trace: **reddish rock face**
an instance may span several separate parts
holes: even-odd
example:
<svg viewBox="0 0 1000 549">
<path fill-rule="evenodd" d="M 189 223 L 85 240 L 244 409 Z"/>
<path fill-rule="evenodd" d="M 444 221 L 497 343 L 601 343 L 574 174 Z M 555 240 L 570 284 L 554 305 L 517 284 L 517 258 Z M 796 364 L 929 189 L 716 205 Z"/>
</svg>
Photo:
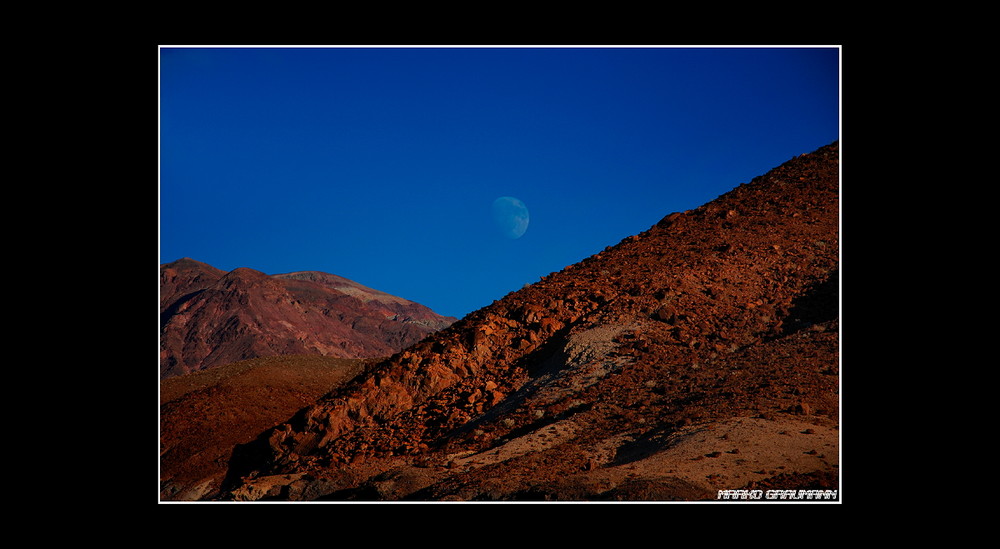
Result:
<svg viewBox="0 0 1000 549">
<path fill-rule="evenodd" d="M 712 500 L 720 490 L 837 488 L 839 476 L 839 151 L 836 143 L 796 158 L 694 210 L 672 213 L 648 230 L 505 297 L 368 368 L 363 374 L 337 387 L 286 422 L 235 448 L 220 498 L 238 500 L 272 499 L 491 500 Z"/>
<path fill-rule="evenodd" d="M 227 273 L 203 263 L 186 258 L 161 266 L 161 377 L 165 378 L 252 358 L 293 354 L 313 354 L 341 358 L 366 358 L 387 356 L 418 341 L 431 332 L 449 326 L 455 319 L 438 315 L 422 305 L 368 288 L 338 276 L 315 272 L 290 273 L 271 276 L 248 268 L 239 268 Z"/>
</svg>

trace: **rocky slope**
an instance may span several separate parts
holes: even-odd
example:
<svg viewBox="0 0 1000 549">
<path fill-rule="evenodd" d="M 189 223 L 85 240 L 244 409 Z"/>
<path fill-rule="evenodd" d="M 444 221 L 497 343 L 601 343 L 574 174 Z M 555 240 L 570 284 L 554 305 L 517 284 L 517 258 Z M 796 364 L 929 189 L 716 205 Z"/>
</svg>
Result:
<svg viewBox="0 0 1000 549">
<path fill-rule="evenodd" d="M 234 447 L 251 441 L 261 432 L 285 420 L 298 410 L 314 402 L 332 387 L 342 384 L 356 375 L 373 359 L 343 359 L 313 355 L 293 355 L 289 356 L 256 358 L 161 380 L 160 385 L 160 499 L 166 501 L 187 501 L 216 497 L 226 472 L 229 458 Z"/>
<path fill-rule="evenodd" d="M 648 230 L 505 297 L 375 365 L 249 443 L 235 447 L 222 498 L 237 500 L 715 500 L 720 489 L 837 489 L 839 478 L 839 152 L 837 143 L 800 156 L 694 210 L 672 213 Z"/>
<path fill-rule="evenodd" d="M 238 268 L 228 273 L 192 259 L 184 258 L 161 266 L 161 377 L 166 378 L 251 358 L 295 354 L 313 354 L 342 358 L 385 357 L 422 339 L 429 333 L 450 325 L 456 319 L 439 315 L 425 306 L 369 288 L 335 275 L 317 272 L 299 272 L 270 276 L 250 268 Z"/>
</svg>

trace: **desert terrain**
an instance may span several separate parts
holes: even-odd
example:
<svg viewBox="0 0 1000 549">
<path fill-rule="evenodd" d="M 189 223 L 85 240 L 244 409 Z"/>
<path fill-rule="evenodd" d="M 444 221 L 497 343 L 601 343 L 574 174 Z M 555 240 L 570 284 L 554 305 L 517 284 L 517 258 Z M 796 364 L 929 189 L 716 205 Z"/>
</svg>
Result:
<svg viewBox="0 0 1000 549">
<path fill-rule="evenodd" d="M 197 276 L 181 278 L 177 264 L 163 268 L 160 311 L 165 325 L 182 321 L 187 328 L 164 333 L 161 349 L 160 414 L 160 500 L 232 502 L 784 502 L 835 503 L 840 501 L 841 411 L 840 343 L 839 148 L 837 142 L 792 159 L 693 210 L 666 213 L 657 224 L 503 297 L 459 320 L 439 317 L 392 296 L 374 299 L 370 289 L 331 299 L 329 274 L 276 278 L 244 268 L 228 273 L 197 265 Z M 382 334 L 382 342 L 353 342 L 344 330 L 329 338 L 318 319 L 348 318 L 350 304 L 379 308 L 368 334 Z"/>
</svg>

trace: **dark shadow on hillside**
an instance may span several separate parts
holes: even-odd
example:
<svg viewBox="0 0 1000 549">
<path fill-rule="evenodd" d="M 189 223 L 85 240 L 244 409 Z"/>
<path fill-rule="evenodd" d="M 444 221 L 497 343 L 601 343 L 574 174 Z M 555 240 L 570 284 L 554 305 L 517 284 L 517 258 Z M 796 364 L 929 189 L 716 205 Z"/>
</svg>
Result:
<svg viewBox="0 0 1000 549">
<path fill-rule="evenodd" d="M 176 300 L 161 313 L 161 322 L 160 320 L 161 327 L 173 316 L 177 313 L 181 306 L 193 299 L 205 291 L 203 290 L 199 290 L 194 292 L 187 294 Z"/>
<path fill-rule="evenodd" d="M 821 323 L 839 319 L 839 269 L 834 269 L 830 274 L 827 279 L 812 286 L 794 300 L 787 316 L 784 320 L 781 329 L 781 335 L 785 336 Z"/>
</svg>

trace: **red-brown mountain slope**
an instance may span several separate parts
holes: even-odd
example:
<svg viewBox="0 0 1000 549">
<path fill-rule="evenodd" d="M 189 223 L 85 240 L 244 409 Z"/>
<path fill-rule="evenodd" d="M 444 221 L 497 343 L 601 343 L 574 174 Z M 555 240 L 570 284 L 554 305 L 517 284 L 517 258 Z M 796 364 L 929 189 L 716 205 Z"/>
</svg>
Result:
<svg viewBox="0 0 1000 549">
<path fill-rule="evenodd" d="M 366 287 L 338 276 L 319 272 L 299 272 L 270 276 L 250 268 L 239 268 L 227 273 L 203 263 L 185 258 L 161 266 L 161 377 L 166 378 L 251 358 L 295 354 L 313 354 L 342 358 L 386 357 L 422 339 L 430 332 L 446 327 L 456 319 L 439 315 L 425 306 Z"/>
<path fill-rule="evenodd" d="M 189 500 L 216 497 L 227 469 L 228 460 L 234 447 L 252 441 L 260 432 L 285 420 L 299 409 L 312 403 L 334 386 L 344 383 L 359 373 L 367 362 L 375 359 L 345 359 L 311 355 L 255 358 L 161 380 L 160 385 L 161 452 L 160 457 L 161 499 L 166 501 Z"/>
<path fill-rule="evenodd" d="M 230 499 L 526 500 L 713 500 L 720 490 L 751 488 L 837 489 L 839 477 L 839 358 L 838 259 L 839 149 L 836 143 L 796 158 L 694 210 L 670 214 L 648 230 L 505 297 L 382 362 L 251 442 L 235 449 L 225 487 Z"/>
</svg>

